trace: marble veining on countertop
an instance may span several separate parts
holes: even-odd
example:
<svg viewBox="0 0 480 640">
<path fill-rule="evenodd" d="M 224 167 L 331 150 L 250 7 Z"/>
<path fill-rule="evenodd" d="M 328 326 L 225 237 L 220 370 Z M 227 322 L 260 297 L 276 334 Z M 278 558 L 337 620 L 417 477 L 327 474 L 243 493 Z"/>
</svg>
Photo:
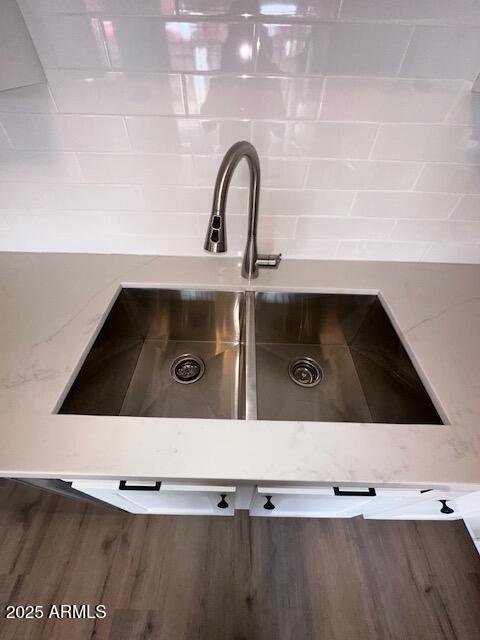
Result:
<svg viewBox="0 0 480 640">
<path fill-rule="evenodd" d="M 111 477 L 215 479 L 244 481 L 352 483 L 367 484 L 467 485 L 480 483 L 480 265 L 467 265 L 289 260 L 282 263 L 278 271 L 263 271 L 250 289 L 303 290 L 337 292 L 379 292 L 420 371 L 426 385 L 449 424 L 440 426 L 266 421 L 243 421 L 66 415 L 55 415 L 56 407 L 120 285 L 175 287 L 245 288 L 237 258 L 110 255 L 4 253 L 0 255 L 0 390 L 1 422 L 0 475 L 6 477 Z"/>
</svg>

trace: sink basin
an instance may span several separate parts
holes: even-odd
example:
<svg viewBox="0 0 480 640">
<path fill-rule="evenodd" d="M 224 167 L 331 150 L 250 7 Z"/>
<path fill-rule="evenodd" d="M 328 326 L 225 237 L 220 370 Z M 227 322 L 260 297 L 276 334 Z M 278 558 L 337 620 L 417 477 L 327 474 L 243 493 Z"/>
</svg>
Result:
<svg viewBox="0 0 480 640">
<path fill-rule="evenodd" d="M 378 297 L 373 295 L 322 294 L 300 293 L 123 288 L 119 293 L 78 373 L 60 406 L 59 413 L 78 414 L 221 419 L 241 419 L 438 424 L 442 421 L 419 376 Z"/>
<path fill-rule="evenodd" d="M 243 350 L 240 333 L 244 296 L 241 292 L 193 290 L 167 290 L 124 288 L 119 294 L 60 409 L 60 413 L 197 418 L 243 418 L 243 393 L 242 356 Z"/>
<path fill-rule="evenodd" d="M 378 297 L 373 295 L 319 294 L 262 292 L 256 294 L 255 309 L 257 387 L 257 414 L 259 419 L 317 421 L 443 424 Z"/>
</svg>

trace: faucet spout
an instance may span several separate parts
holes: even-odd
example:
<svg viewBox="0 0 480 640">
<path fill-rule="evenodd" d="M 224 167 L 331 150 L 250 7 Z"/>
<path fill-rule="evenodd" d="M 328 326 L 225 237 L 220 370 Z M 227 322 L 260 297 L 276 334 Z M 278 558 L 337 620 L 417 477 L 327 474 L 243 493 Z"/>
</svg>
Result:
<svg viewBox="0 0 480 640">
<path fill-rule="evenodd" d="M 281 258 L 281 254 L 270 256 L 263 255 L 259 256 L 256 243 L 260 184 L 260 165 L 258 155 L 252 144 L 246 141 L 236 142 L 226 153 L 219 168 L 215 184 L 212 209 L 204 245 L 205 250 L 214 253 L 223 253 L 227 250 L 226 219 L 225 215 L 228 191 L 232 176 L 240 160 L 244 158 L 248 161 L 250 179 L 247 239 L 242 264 L 242 277 L 249 279 L 257 278 L 259 267 L 277 268 Z"/>
</svg>

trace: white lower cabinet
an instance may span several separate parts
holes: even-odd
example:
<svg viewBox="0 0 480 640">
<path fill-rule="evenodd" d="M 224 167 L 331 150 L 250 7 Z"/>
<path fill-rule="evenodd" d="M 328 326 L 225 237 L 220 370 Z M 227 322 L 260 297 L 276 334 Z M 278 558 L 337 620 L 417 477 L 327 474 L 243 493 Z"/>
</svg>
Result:
<svg viewBox="0 0 480 640">
<path fill-rule="evenodd" d="M 437 489 L 429 490 L 348 486 L 276 486 L 232 485 L 193 484 L 186 481 L 134 481 L 89 479 L 71 481 L 73 489 L 135 514 L 208 515 L 232 516 L 236 509 L 249 509 L 250 516 L 274 517 L 347 518 L 359 516 L 369 519 L 394 520 L 451 520 L 464 519 L 474 539 L 480 545 L 480 491 L 444 490 Z"/>
<path fill-rule="evenodd" d="M 275 487 L 262 487 L 258 486 L 255 492 L 250 509 L 250 515 L 266 517 L 304 517 L 321 518 L 350 517 L 361 515 L 365 507 L 375 496 L 374 488 L 348 487 L 313 487 L 297 486 Z"/>
<path fill-rule="evenodd" d="M 255 492 L 250 509 L 250 515 L 268 517 L 301 517 L 324 518 L 362 516 L 367 519 L 398 520 L 450 520 L 463 519 L 471 515 L 480 513 L 480 492 L 472 492 L 449 490 L 385 489 L 354 487 L 307 487 L 301 486 L 267 487 L 258 486 Z"/>
<path fill-rule="evenodd" d="M 422 491 L 411 489 L 379 489 L 375 500 L 368 504 L 363 513 L 364 517 L 368 519 L 397 520 L 455 520 L 464 518 L 460 499 L 468 494 L 463 491 L 426 490 Z M 480 510 L 480 501 L 476 508 Z"/>
<path fill-rule="evenodd" d="M 80 480 L 74 480 L 72 484 L 72 488 L 113 505 L 131 513 L 140 514 L 189 515 L 209 515 L 230 516 L 234 515 L 236 486 L 225 486 L 198 484 L 188 484 L 159 481 Z"/>
</svg>

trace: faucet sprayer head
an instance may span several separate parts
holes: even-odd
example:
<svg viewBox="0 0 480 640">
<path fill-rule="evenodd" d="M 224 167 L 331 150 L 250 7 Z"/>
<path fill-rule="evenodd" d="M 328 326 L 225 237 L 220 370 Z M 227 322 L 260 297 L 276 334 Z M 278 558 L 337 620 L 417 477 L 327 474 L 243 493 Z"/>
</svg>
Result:
<svg viewBox="0 0 480 640">
<path fill-rule="evenodd" d="M 227 247 L 225 223 L 225 211 L 212 211 L 208 227 L 204 244 L 204 250 L 214 253 L 222 253 L 226 251 Z"/>
</svg>

